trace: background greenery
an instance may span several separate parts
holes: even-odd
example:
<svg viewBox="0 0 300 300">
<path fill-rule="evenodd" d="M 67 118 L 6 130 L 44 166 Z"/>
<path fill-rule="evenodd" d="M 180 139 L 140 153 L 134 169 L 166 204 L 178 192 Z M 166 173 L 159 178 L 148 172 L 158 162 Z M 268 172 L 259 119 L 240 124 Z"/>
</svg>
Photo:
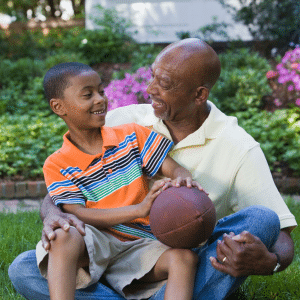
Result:
<svg viewBox="0 0 300 300">
<path fill-rule="evenodd" d="M 161 49 L 153 45 L 139 45 L 128 35 L 128 41 L 120 48 L 120 42 L 124 37 L 119 33 L 126 34 L 126 27 L 104 34 L 100 31 L 90 31 L 88 37 L 85 30 L 76 28 L 70 31 L 65 31 L 59 39 L 69 49 L 64 53 L 65 46 L 60 45 L 56 50 L 48 45 L 55 44 L 56 34 L 51 43 L 48 37 L 41 36 L 39 42 L 41 55 L 36 58 L 26 56 L 27 52 L 19 51 L 17 57 L 9 58 L 10 52 L 4 53 L 4 59 L 0 60 L 0 158 L 2 162 L 0 166 L 0 178 L 9 178 L 15 176 L 20 176 L 26 178 L 34 178 L 42 176 L 42 166 L 47 156 L 60 147 L 62 140 L 62 134 L 67 130 L 62 121 L 50 111 L 48 104 L 44 98 L 42 83 L 43 77 L 47 69 L 58 63 L 66 61 L 79 61 L 95 66 L 101 61 L 118 62 L 123 55 L 122 61 L 129 61 L 132 67 L 128 72 L 132 72 L 142 66 L 150 65 Z M 254 137 L 260 143 L 272 170 L 279 172 L 282 162 L 290 168 L 295 176 L 300 175 L 300 153 L 299 149 L 300 113 L 299 108 L 293 108 L 277 110 L 273 113 L 262 110 L 263 104 L 262 100 L 263 96 L 271 92 L 265 74 L 271 67 L 267 59 L 248 49 L 233 49 L 221 54 L 222 72 L 218 82 L 211 92 L 210 98 L 224 113 L 237 117 L 240 125 Z M 112 57 L 101 55 L 102 51 L 98 50 L 101 44 L 101 37 L 115 34 L 120 37 L 110 41 L 115 43 L 116 54 L 111 50 Z M 124 77 L 124 70 L 115 74 L 113 78 L 120 78 Z M 88 40 L 84 47 L 79 47 L 79 40 Z M 86 48 L 89 42 L 89 38 L 94 47 Z M 117 26 L 122 26 L 116 18 Z M 75 45 L 72 49 L 72 40 Z"/>
</svg>

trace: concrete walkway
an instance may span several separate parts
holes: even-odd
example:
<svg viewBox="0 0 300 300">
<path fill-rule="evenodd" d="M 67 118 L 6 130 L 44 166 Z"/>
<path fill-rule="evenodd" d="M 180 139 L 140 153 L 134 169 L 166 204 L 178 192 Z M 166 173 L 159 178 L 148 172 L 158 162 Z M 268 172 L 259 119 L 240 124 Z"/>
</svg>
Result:
<svg viewBox="0 0 300 300">
<path fill-rule="evenodd" d="M 39 210 L 40 208 L 41 203 L 42 199 L 24 199 L 22 200 L 16 199 L 12 200 L 0 200 L 0 212 L 4 212 L 7 213 L 11 212 L 16 213 L 22 211 L 28 211 Z"/>
<path fill-rule="evenodd" d="M 43 199 L 26 199 L 20 200 L 14 199 L 16 200 L 0 200 L 0 212 L 4 212 L 8 213 L 11 212 L 15 213 L 21 211 L 28 211 L 39 210 L 40 208 L 41 203 Z M 291 196 L 296 202 L 300 202 L 300 196 L 298 195 L 295 195 Z M 289 196 L 283 195 L 284 198 L 287 198 Z"/>
</svg>

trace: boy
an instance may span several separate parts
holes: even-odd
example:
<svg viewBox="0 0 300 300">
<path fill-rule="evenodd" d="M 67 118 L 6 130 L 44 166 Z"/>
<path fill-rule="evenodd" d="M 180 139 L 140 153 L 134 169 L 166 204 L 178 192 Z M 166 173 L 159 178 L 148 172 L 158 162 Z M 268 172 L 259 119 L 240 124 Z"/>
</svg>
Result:
<svg viewBox="0 0 300 300">
<path fill-rule="evenodd" d="M 179 165 L 167 155 L 172 142 L 146 128 L 134 124 L 130 124 L 111 128 L 104 126 L 108 100 L 105 96 L 99 75 L 89 66 L 78 63 L 64 63 L 51 68 L 44 77 L 45 94 L 53 111 L 65 121 L 69 130 L 64 136 L 63 147 L 49 156 L 44 165 L 44 174 L 48 190 L 56 205 L 61 206 L 64 211 L 74 214 L 86 223 L 86 234 L 83 238 L 73 227 L 67 233 L 60 229 L 56 229 L 56 239 L 51 242 L 51 248 L 48 254 L 44 252 L 41 242 L 37 245 L 37 259 L 42 275 L 47 276 L 51 300 L 75 299 L 75 288 L 85 288 L 103 278 L 117 291 L 127 299 L 144 299 L 150 297 L 168 280 L 164 299 L 181 300 L 192 299 L 197 257 L 190 249 L 172 249 L 157 241 L 151 234 L 148 217 L 152 203 L 161 191 L 172 185 L 179 186 L 184 184 L 189 187 L 194 186 L 202 190 L 201 186 L 191 179 L 191 173 Z M 148 177 L 152 177 L 158 172 L 167 178 L 156 182 L 148 193 Z"/>
</svg>

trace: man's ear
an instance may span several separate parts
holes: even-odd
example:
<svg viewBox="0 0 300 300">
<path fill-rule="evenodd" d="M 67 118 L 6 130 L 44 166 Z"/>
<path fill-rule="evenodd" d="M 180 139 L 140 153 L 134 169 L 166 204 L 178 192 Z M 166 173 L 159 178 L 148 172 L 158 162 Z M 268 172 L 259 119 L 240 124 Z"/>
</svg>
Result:
<svg viewBox="0 0 300 300">
<path fill-rule="evenodd" d="M 205 102 L 208 98 L 209 94 L 209 90 L 208 88 L 204 86 L 201 86 L 197 88 L 196 93 L 196 99 L 195 99 L 196 101 L 199 105 Z"/>
<path fill-rule="evenodd" d="M 66 111 L 64 105 L 63 100 L 58 98 L 52 98 L 50 101 L 50 106 L 53 112 L 59 116 L 64 116 L 66 115 Z"/>
</svg>

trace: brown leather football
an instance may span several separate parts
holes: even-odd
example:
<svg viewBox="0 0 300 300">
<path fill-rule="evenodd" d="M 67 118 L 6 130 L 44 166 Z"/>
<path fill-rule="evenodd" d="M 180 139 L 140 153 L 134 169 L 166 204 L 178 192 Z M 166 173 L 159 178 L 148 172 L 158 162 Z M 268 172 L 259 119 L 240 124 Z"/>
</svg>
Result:
<svg viewBox="0 0 300 300">
<path fill-rule="evenodd" d="M 196 188 L 190 188 L 183 186 L 179 187 L 171 187 L 162 192 L 155 200 L 150 211 L 150 222 L 151 230 L 157 239 L 168 246 L 175 248 L 194 248 L 209 238 L 213 231 L 216 223 L 216 213 L 214 205 L 206 193 Z"/>
</svg>

